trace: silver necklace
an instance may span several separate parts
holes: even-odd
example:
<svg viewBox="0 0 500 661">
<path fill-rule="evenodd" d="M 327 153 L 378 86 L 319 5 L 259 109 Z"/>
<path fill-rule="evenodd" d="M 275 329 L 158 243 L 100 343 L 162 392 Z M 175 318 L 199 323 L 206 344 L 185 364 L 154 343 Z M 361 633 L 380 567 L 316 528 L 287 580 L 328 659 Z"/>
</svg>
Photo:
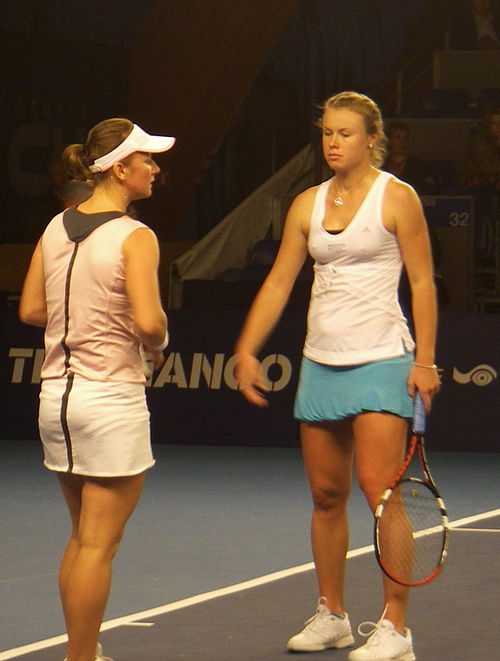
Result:
<svg viewBox="0 0 500 661">
<path fill-rule="evenodd" d="M 338 191 L 336 179 L 334 181 L 335 188 L 337 188 L 337 195 L 334 197 L 333 202 L 334 206 L 339 207 L 344 205 L 344 201 Z M 368 176 L 369 172 L 364 175 L 362 179 L 345 191 L 342 195 L 347 195 L 354 189 L 361 185 L 364 181 L 367 176 Z"/>
</svg>

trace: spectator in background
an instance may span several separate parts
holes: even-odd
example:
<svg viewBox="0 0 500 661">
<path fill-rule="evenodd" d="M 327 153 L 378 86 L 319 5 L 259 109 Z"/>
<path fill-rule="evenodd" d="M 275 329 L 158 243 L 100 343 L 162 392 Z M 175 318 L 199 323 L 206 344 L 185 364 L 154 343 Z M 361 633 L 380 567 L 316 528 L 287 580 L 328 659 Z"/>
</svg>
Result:
<svg viewBox="0 0 500 661">
<path fill-rule="evenodd" d="M 388 140 L 387 151 L 387 155 L 382 169 L 393 174 L 400 179 L 408 183 L 420 194 L 430 194 L 435 192 L 435 183 L 430 175 L 426 175 L 424 161 L 418 157 L 410 154 L 410 129 L 408 125 L 401 122 L 393 122 L 387 126 L 385 131 Z"/>
<path fill-rule="evenodd" d="M 61 159 L 57 159 L 48 166 L 46 179 L 54 201 L 54 214 L 61 210 L 74 206 L 87 200 L 92 193 L 93 187 L 89 182 L 79 181 L 70 178 Z"/>
<path fill-rule="evenodd" d="M 402 122 L 393 122 L 385 128 L 387 139 L 387 155 L 382 169 L 405 181 L 413 187 L 419 195 L 439 195 L 443 184 L 433 170 L 430 163 L 417 156 L 410 154 L 410 127 Z"/>
<path fill-rule="evenodd" d="M 382 169 L 393 174 L 400 179 L 410 184 L 419 195 L 425 195 L 438 194 L 440 186 L 431 174 L 426 171 L 425 161 L 409 153 L 410 141 L 410 129 L 407 124 L 400 122 L 392 122 L 385 129 L 388 142 L 386 158 Z M 433 227 L 428 225 L 435 270 L 434 276 L 439 306 L 444 308 L 449 302 L 449 298 L 445 284 L 440 271 L 441 256 L 442 250 Z M 411 294 L 410 287 L 405 270 L 403 270 L 399 286 L 399 298 L 405 314 L 409 319 L 412 315 L 411 308 Z"/>
<path fill-rule="evenodd" d="M 72 206 L 76 206 L 89 198 L 93 190 L 93 186 L 89 183 L 70 179 L 62 188 L 60 192 L 61 197 L 60 198 L 64 210 Z"/>
<path fill-rule="evenodd" d="M 57 199 L 60 200 L 60 192 L 69 179 L 69 176 L 65 169 L 64 165 L 61 158 L 58 158 L 50 163 L 47 169 L 46 180 L 50 190 Z"/>
<path fill-rule="evenodd" d="M 494 105 L 486 112 L 480 127 L 478 131 L 470 135 L 463 167 L 463 176 L 462 183 L 467 194 L 474 195 L 474 231 L 475 235 L 474 244 L 476 261 L 489 267 L 494 266 L 496 260 L 495 255 L 495 229 L 499 218 L 498 201 L 500 189 L 500 105 Z"/>
<path fill-rule="evenodd" d="M 498 193 L 500 189 L 500 105 L 496 105 L 487 110 L 479 132 L 470 136 L 464 167 L 464 182 L 466 186 L 477 186 L 492 189 Z"/>
<path fill-rule="evenodd" d="M 490 50 L 500 48 L 500 4 L 498 0 L 453 0 L 451 4 L 450 19 L 450 36 L 449 47 L 453 50 Z"/>
</svg>

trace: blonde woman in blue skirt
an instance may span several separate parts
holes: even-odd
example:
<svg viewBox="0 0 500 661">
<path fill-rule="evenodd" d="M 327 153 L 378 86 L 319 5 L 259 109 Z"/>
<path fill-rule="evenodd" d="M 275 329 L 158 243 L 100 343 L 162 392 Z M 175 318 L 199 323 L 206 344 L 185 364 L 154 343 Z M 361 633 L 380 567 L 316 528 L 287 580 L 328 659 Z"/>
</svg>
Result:
<svg viewBox="0 0 500 661">
<path fill-rule="evenodd" d="M 378 169 L 383 162 L 386 142 L 380 111 L 372 99 L 354 92 L 342 92 L 325 101 L 320 124 L 324 157 L 335 176 L 297 196 L 288 212 L 279 253 L 249 312 L 235 349 L 238 355 L 237 376 L 243 395 L 256 406 L 266 406 L 265 387 L 257 355 L 278 321 L 308 252 L 314 260 L 314 277 L 308 314 L 308 324 L 294 413 L 300 424 L 302 449 L 313 502 L 311 540 L 319 590 L 318 606 L 303 630 L 288 640 L 288 650 L 301 652 L 348 647 L 355 643 L 344 607 L 344 571 L 348 542 L 347 506 L 353 465 L 369 506 L 373 510 L 382 491 L 396 473 L 404 457 L 408 420 L 412 415 L 413 398 L 418 390 L 428 411 L 440 385 L 434 356 L 437 315 L 432 260 L 426 223 L 419 198 L 411 186 Z M 349 653 L 349 661 L 414 661 L 411 631 L 404 625 L 409 591 L 384 577 L 381 614 L 365 644 Z M 404 265 L 411 287 L 415 342 L 398 302 L 398 283 Z"/>
<path fill-rule="evenodd" d="M 89 133 L 84 144 L 70 145 L 64 152 L 65 165 L 73 178 L 91 182 L 93 192 L 88 200 L 53 217 L 36 247 L 24 284 L 19 311 L 22 321 L 45 328 L 45 358 L 42 368 L 39 421 L 45 466 L 56 474 L 71 517 L 72 532 L 60 566 L 59 587 L 68 636 L 67 661 L 107 661 L 97 640 L 110 589 L 112 560 L 124 532 L 124 528 L 139 499 L 147 470 L 154 464 L 150 441 L 149 416 L 145 395 L 145 374 L 141 350 L 151 351 L 155 365 L 160 366 L 168 339 L 167 319 L 161 304 L 157 274 L 160 250 L 155 235 L 146 225 L 126 214 L 130 202 L 151 196 L 153 183 L 160 170 L 151 155 L 171 149 L 175 139 L 167 136 L 151 136 L 126 118 L 114 118 L 98 123 Z"/>
</svg>

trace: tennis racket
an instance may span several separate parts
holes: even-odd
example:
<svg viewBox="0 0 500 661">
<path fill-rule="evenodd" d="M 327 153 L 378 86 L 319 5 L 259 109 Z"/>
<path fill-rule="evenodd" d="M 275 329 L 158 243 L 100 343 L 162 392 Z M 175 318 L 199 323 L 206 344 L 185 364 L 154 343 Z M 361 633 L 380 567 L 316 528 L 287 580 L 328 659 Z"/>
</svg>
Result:
<svg viewBox="0 0 500 661">
<path fill-rule="evenodd" d="M 431 475 L 426 456 L 424 442 L 426 419 L 424 405 L 418 393 L 415 398 L 415 403 L 411 437 L 407 454 L 401 469 L 380 498 L 375 511 L 374 546 L 377 560 L 384 573 L 395 582 L 410 587 L 424 585 L 438 576 L 446 559 L 448 546 L 448 520 L 445 506 Z M 416 453 L 423 477 L 406 476 Z"/>
</svg>

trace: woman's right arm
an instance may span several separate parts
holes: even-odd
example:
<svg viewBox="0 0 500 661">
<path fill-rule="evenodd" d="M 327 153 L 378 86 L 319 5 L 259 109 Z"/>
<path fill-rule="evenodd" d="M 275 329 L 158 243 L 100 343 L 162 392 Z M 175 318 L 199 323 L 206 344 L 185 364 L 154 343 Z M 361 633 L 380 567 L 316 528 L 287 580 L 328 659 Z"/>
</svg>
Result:
<svg viewBox="0 0 500 661">
<path fill-rule="evenodd" d="M 125 261 L 125 286 L 132 307 L 132 311 L 137 333 L 148 351 L 159 354 L 167 336 L 167 318 L 162 306 L 158 281 L 159 247 L 155 234 L 149 228 L 140 228 L 131 233 L 123 243 L 123 253 Z"/>
<path fill-rule="evenodd" d="M 278 322 L 290 296 L 294 283 L 307 255 L 307 238 L 309 221 L 314 197 L 313 189 L 309 189 L 294 199 L 288 213 L 280 246 L 275 262 L 251 306 L 235 348 L 237 359 L 236 376 L 243 394 L 250 402 L 259 406 L 264 406 L 268 403 L 262 393 L 266 387 L 260 371 L 260 364 L 256 357 Z"/>
<path fill-rule="evenodd" d="M 44 275 L 42 253 L 42 239 L 40 239 L 33 254 L 28 271 L 25 278 L 19 304 L 19 317 L 24 323 L 41 327 L 45 327 L 47 322 L 47 313 Z"/>
</svg>

